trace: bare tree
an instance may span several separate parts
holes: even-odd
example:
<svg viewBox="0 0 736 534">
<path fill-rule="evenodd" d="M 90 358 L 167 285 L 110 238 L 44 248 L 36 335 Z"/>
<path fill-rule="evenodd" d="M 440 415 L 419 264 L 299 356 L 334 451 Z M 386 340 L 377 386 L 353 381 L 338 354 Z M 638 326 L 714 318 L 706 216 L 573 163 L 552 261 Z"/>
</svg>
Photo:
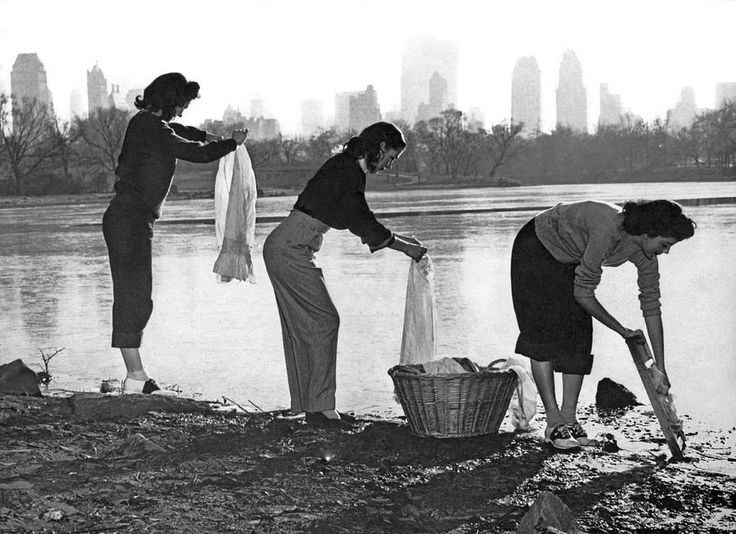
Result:
<svg viewBox="0 0 736 534">
<path fill-rule="evenodd" d="M 53 117 L 47 106 L 34 99 L 23 98 L 20 103 L 11 105 L 7 96 L 3 94 L 0 97 L 0 162 L 8 165 L 11 171 L 12 182 L 11 193 L 22 195 L 26 193 L 27 181 L 40 166 L 54 155 L 55 146 L 52 138 L 53 126 Z"/>
<path fill-rule="evenodd" d="M 334 128 L 322 129 L 316 134 L 311 136 L 307 142 L 305 147 L 305 151 L 309 159 L 313 162 L 321 164 L 332 156 L 339 147 L 341 143 L 341 138 Z"/>
<path fill-rule="evenodd" d="M 519 146 L 518 139 L 524 125 L 523 123 L 511 123 L 511 125 L 503 124 L 498 124 L 492 125 L 491 130 L 488 134 L 489 148 L 489 156 L 491 164 L 491 168 L 489 172 L 489 177 L 493 178 L 498 169 L 509 161 L 515 156 L 517 147 Z"/>
<path fill-rule="evenodd" d="M 298 136 L 292 137 L 286 137 L 279 133 L 277 140 L 280 146 L 280 153 L 285 163 L 290 165 L 297 162 L 298 157 L 304 149 L 304 143 L 302 138 Z"/>
<path fill-rule="evenodd" d="M 55 156 L 60 163 L 64 178 L 67 183 L 72 181 L 71 167 L 72 161 L 77 154 L 74 146 L 79 137 L 79 133 L 77 129 L 72 127 L 70 123 L 65 121 L 61 123 L 57 118 L 54 122 L 54 127 L 52 131 L 52 137 L 55 147 Z"/>
<path fill-rule="evenodd" d="M 84 159 L 105 173 L 107 190 L 111 190 L 115 180 L 115 171 L 122 146 L 129 116 L 129 112 L 112 107 L 107 109 L 99 108 L 94 110 L 87 119 L 76 118 L 75 126 L 86 147 L 84 154 Z"/>
<path fill-rule="evenodd" d="M 259 141 L 249 140 L 247 142 L 247 148 L 253 169 L 263 166 L 280 153 L 280 146 L 279 141 L 275 138 L 272 139 L 258 140 Z"/>
</svg>

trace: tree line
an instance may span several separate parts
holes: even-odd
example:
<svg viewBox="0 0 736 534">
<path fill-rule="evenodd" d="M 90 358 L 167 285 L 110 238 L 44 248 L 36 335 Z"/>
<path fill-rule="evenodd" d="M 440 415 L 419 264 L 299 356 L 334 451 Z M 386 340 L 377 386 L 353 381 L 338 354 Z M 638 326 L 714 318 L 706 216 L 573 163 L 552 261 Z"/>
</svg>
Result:
<svg viewBox="0 0 736 534">
<path fill-rule="evenodd" d="M 618 124 L 601 125 L 591 134 L 559 126 L 551 132 L 525 132 L 523 124 L 499 123 L 485 129 L 472 124 L 460 110 L 450 108 L 433 118 L 413 124 L 398 122 L 407 139 L 408 147 L 387 178 L 408 179 L 420 183 L 473 183 L 494 185 L 525 184 L 718 179 L 734 179 L 736 175 L 736 103 L 729 102 L 717 109 L 699 113 L 690 126 L 675 131 L 664 121 L 656 120 L 651 123 L 630 115 L 623 116 Z M 0 195 L 109 192 L 115 180 L 114 172 L 131 112 L 114 108 L 96 109 L 85 118 L 61 121 L 45 106 L 34 100 L 24 100 L 12 106 L 10 97 L 0 94 Z M 247 146 L 260 185 L 300 186 L 324 161 L 339 150 L 353 132 L 340 132 L 332 128 L 320 130 L 309 136 L 280 136 L 264 140 L 248 139 Z M 207 120 L 200 128 L 225 136 L 241 124 Z"/>
</svg>

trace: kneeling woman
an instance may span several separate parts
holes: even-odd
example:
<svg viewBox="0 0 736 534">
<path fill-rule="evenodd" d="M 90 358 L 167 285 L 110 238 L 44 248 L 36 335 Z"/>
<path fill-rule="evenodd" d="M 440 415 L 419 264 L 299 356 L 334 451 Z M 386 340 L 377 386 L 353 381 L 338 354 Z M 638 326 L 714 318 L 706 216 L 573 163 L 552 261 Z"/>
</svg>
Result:
<svg viewBox="0 0 736 534">
<path fill-rule="evenodd" d="M 534 378 L 546 411 L 547 421 L 544 438 L 558 449 L 571 449 L 591 443 L 576 417 L 577 402 L 584 376 L 590 374 L 592 366 L 592 316 L 625 338 L 635 335 L 635 331 L 623 326 L 596 299 L 595 290 L 601 279 L 603 266 L 618 266 L 630 260 L 637 268 L 640 305 L 657 365 L 663 372 L 657 387 L 662 392 L 669 388 L 665 368 L 663 333 L 660 306 L 658 255 L 668 252 L 673 245 L 692 236 L 696 225 L 676 203 L 666 200 L 626 202 L 622 208 L 605 202 L 589 201 L 560 204 L 537 215 L 521 229 L 514 242 L 511 260 L 512 297 L 520 332 L 515 351 L 530 358 Z M 563 373 L 563 406 L 558 407 L 555 391 L 554 372 Z"/>
<path fill-rule="evenodd" d="M 263 256 L 274 291 L 280 317 L 291 401 L 291 412 L 296 413 L 306 412 L 307 423 L 319 426 L 348 427 L 351 418 L 335 410 L 337 340 L 339 324 L 339 315 L 328 292 L 322 272 L 315 264 L 315 253 L 320 250 L 324 233 L 331 228 L 347 229 L 359 237 L 373 252 L 387 247 L 397 250 L 418 261 L 426 251 L 417 240 L 392 233 L 376 220 L 365 199 L 366 175 L 390 168 L 406 146 L 402 133 L 392 123 L 380 122 L 368 127 L 344 145 L 343 152 L 329 159 L 317 172 L 299 196 L 289 216 L 272 231 L 264 243 Z"/>
</svg>

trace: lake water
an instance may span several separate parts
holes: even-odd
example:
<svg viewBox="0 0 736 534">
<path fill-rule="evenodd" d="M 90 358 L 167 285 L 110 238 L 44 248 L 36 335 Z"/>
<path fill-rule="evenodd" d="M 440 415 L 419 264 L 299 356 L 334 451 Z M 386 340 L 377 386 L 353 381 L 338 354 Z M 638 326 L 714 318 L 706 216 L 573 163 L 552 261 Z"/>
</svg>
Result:
<svg viewBox="0 0 736 534">
<path fill-rule="evenodd" d="M 516 232 L 535 213 L 536 207 L 590 197 L 617 202 L 632 198 L 669 198 L 736 197 L 736 183 L 667 183 L 545 186 L 501 189 L 466 189 L 454 191 L 409 191 L 368 193 L 370 205 L 376 213 L 520 208 L 512 211 L 395 216 L 384 220 L 389 229 L 421 239 L 435 263 L 440 355 L 467 356 L 481 364 L 512 354 L 517 332 L 508 283 L 510 250 Z M 289 406 L 278 314 L 259 248 L 255 257 L 257 283 L 218 283 L 211 271 L 217 253 L 213 226 L 205 224 L 158 224 L 154 241 L 154 312 L 144 337 L 142 352 L 148 373 L 162 383 L 178 385 L 185 393 L 215 400 L 225 396 L 247 406 L 249 400 L 266 410 Z M 65 348 L 51 364 L 55 388 L 96 391 L 103 379 L 122 379 L 125 370 L 118 351 L 109 347 L 112 288 L 104 241 L 99 225 L 105 204 L 0 209 L 0 364 L 19 358 L 35 368 L 41 363 L 39 349 Z M 736 204 L 686 208 L 699 225 L 694 238 L 679 244 L 661 260 L 663 305 L 668 370 L 679 412 L 721 428 L 736 427 L 736 417 L 731 409 L 736 403 Z M 338 353 L 338 408 L 359 412 L 400 413 L 387 370 L 399 360 L 409 258 L 389 249 L 372 254 L 350 232 L 331 230 L 317 258 L 342 319 Z M 647 399 L 625 345 L 617 335 L 597 323 L 595 331 L 593 374 L 586 379 L 580 401 L 593 403 L 598 380 L 606 376 L 629 387 L 642 401 Z M 638 306 L 634 267 L 630 264 L 606 270 L 597 296 L 627 328 L 645 328 Z M 213 218 L 212 200 L 169 201 L 164 208 L 164 223 L 183 218 Z M 286 215 L 295 197 L 259 198 L 258 215 Z M 263 223 L 255 228 L 258 247 L 276 223 Z"/>
</svg>

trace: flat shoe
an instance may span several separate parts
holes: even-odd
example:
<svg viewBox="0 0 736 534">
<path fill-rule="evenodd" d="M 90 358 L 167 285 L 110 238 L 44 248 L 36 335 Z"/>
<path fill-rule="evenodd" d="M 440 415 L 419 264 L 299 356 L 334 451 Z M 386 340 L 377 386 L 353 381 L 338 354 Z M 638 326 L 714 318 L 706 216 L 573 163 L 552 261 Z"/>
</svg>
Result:
<svg viewBox="0 0 736 534">
<path fill-rule="evenodd" d="M 306 423 L 317 428 L 349 430 L 353 429 L 353 425 L 350 423 L 341 419 L 330 419 L 320 412 L 306 412 L 305 419 Z"/>
<path fill-rule="evenodd" d="M 355 416 L 347 413 L 337 411 L 338 415 L 339 415 L 341 420 L 348 423 L 353 424 L 357 422 L 357 420 Z"/>
</svg>

